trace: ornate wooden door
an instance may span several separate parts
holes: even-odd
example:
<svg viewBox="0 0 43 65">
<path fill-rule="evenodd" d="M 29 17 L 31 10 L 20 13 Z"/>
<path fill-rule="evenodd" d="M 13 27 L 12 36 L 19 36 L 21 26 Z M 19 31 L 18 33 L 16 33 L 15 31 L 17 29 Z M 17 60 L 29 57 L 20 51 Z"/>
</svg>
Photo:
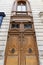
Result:
<svg viewBox="0 0 43 65">
<path fill-rule="evenodd" d="M 5 52 L 6 50 L 5 55 L 5 64 L 3 65 L 39 65 L 38 51 L 36 40 L 34 26 L 33 18 L 30 4 L 28 1 L 29 0 L 15 0 L 11 14 L 10 26 L 9 27 L 8 38 L 6 48 Z"/>
<path fill-rule="evenodd" d="M 37 50 L 37 46 L 35 40 L 34 35 L 29 35 L 24 33 L 21 33 L 17 34 L 12 35 L 14 34 L 12 34 L 8 36 L 8 39 L 6 49 L 6 54 L 5 61 L 5 65 L 38 65 L 38 59 L 37 52 L 38 54 Z"/>
</svg>

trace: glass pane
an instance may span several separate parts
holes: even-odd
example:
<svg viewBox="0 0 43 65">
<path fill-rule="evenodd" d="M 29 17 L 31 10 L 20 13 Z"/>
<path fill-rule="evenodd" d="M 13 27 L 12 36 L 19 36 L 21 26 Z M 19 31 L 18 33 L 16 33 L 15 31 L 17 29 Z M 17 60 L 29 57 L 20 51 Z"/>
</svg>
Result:
<svg viewBox="0 0 43 65">
<path fill-rule="evenodd" d="M 15 28 L 19 28 L 19 24 L 12 24 L 12 26 L 10 27 Z"/>
<path fill-rule="evenodd" d="M 26 11 L 26 6 L 20 6 L 20 4 L 17 8 L 17 11 Z"/>
<path fill-rule="evenodd" d="M 24 28 L 32 28 L 32 24 L 24 24 Z"/>
<path fill-rule="evenodd" d="M 3 18 L 3 16 L 0 16 L 0 26 L 1 26 Z"/>
<path fill-rule="evenodd" d="M 22 6 L 22 11 L 26 11 L 26 6 Z"/>
<path fill-rule="evenodd" d="M 21 11 L 21 7 L 20 4 L 17 8 L 17 11 Z"/>
</svg>

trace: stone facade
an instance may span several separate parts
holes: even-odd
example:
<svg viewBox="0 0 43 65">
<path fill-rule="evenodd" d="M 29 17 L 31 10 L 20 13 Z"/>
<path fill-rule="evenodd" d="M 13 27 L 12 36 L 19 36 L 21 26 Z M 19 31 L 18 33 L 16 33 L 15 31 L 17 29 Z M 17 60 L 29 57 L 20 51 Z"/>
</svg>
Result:
<svg viewBox="0 0 43 65">
<path fill-rule="evenodd" d="M 43 1 L 41 0 L 29 0 L 30 3 L 33 16 L 34 24 L 35 29 L 36 33 L 37 42 L 39 53 L 39 55 L 40 65 L 43 65 Z M 7 40 L 8 33 L 10 21 L 10 19 L 12 8 L 14 1 L 15 0 L 1 0 L 0 3 L 0 12 L 5 12 L 6 16 L 3 20 L 0 30 L 0 65 L 4 65 L 5 51 L 6 44 Z"/>
</svg>

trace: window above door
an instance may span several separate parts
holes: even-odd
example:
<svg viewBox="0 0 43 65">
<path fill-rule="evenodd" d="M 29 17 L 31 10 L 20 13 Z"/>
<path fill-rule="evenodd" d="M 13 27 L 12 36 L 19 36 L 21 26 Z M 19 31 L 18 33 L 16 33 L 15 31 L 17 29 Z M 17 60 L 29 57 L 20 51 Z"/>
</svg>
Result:
<svg viewBox="0 0 43 65">
<path fill-rule="evenodd" d="M 12 23 L 11 26 L 11 28 L 19 28 L 20 27 L 18 23 Z"/>
<path fill-rule="evenodd" d="M 25 23 L 24 25 L 24 29 L 25 28 L 31 29 L 32 28 L 32 24 L 28 23 Z"/>
<path fill-rule="evenodd" d="M 24 1 L 18 1 L 17 6 L 17 11 L 26 11 L 26 2 Z"/>
<path fill-rule="evenodd" d="M 27 9 L 26 2 L 24 1 L 18 1 L 17 4 L 17 8 L 16 6 L 17 12 L 17 14 L 26 14 L 27 12 L 26 13 Z"/>
<path fill-rule="evenodd" d="M 19 22 L 11 22 L 10 26 L 10 30 L 16 31 L 14 30 L 22 31 L 22 32 L 26 30 L 31 31 L 29 30 L 33 30 L 33 24 L 30 22 L 31 23 L 27 22 L 29 23 L 21 22 L 23 23 Z"/>
</svg>

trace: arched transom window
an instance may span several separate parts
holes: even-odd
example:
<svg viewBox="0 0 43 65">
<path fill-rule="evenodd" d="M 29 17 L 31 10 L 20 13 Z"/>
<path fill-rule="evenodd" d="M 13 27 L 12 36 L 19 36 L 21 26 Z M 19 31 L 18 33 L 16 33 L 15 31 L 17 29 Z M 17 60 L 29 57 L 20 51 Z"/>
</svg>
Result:
<svg viewBox="0 0 43 65">
<path fill-rule="evenodd" d="M 17 4 L 17 11 L 26 11 L 26 2 L 24 1 L 19 1 Z"/>
</svg>

